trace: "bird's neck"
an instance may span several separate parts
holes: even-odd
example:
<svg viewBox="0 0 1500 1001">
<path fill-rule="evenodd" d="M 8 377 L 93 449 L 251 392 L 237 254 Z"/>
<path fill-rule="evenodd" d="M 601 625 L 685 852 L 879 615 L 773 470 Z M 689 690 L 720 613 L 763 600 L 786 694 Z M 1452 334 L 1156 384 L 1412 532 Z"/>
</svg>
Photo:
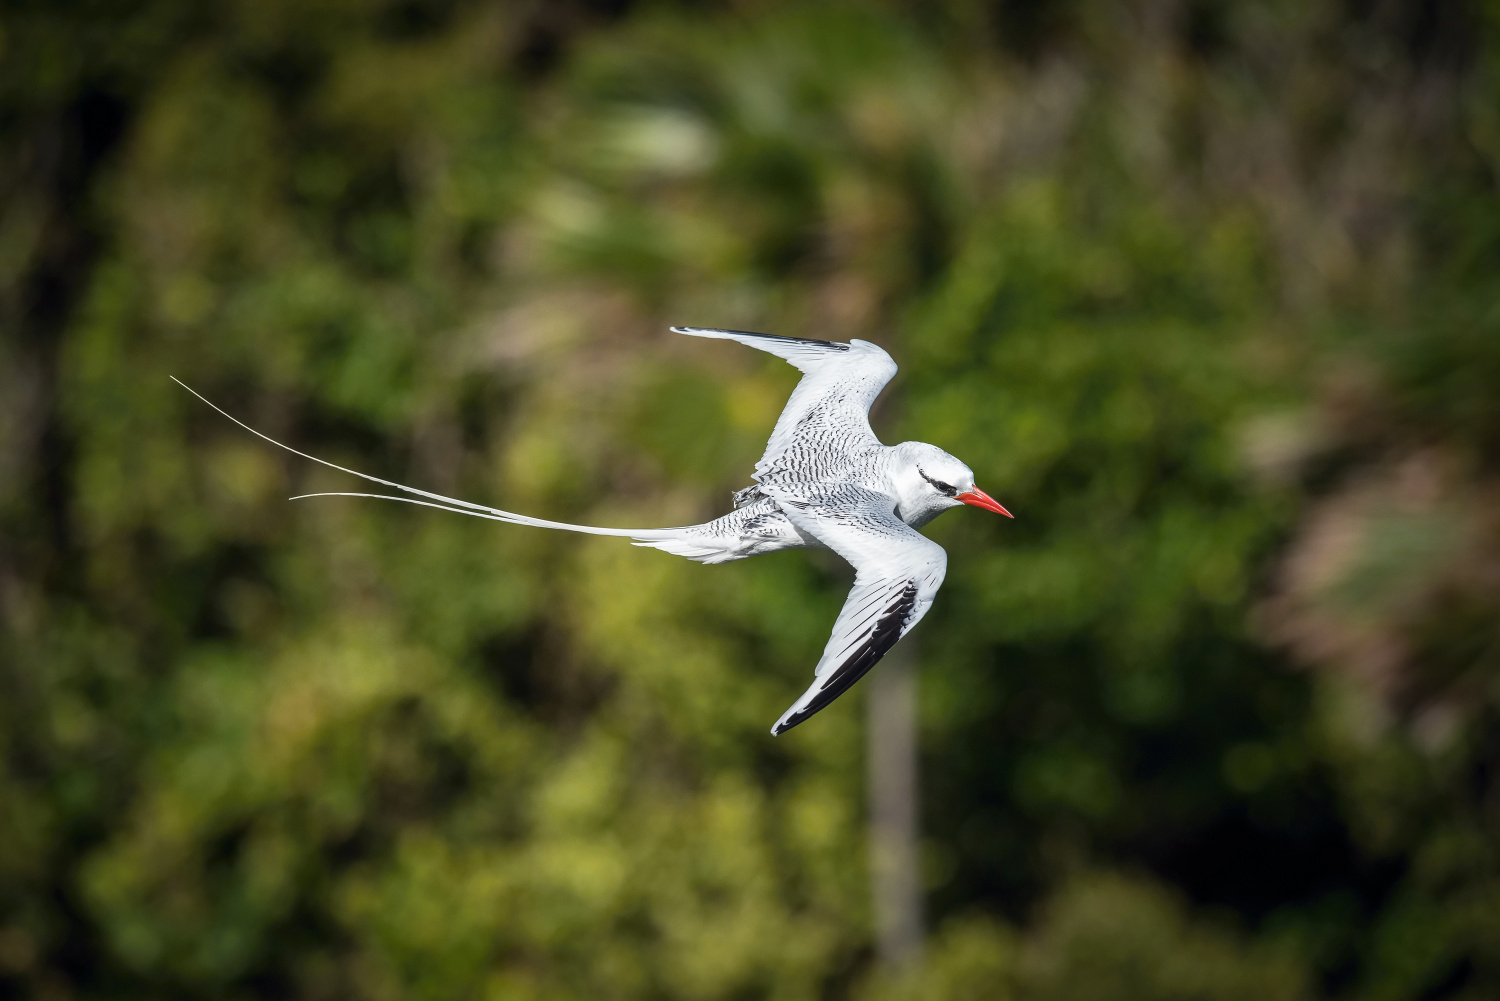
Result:
<svg viewBox="0 0 1500 1001">
<path fill-rule="evenodd" d="M 913 528 L 921 528 L 931 521 L 939 514 L 948 509 L 946 506 L 932 507 L 933 506 L 920 507 L 910 510 L 905 506 L 898 504 L 896 514 L 904 523 Z"/>
<path fill-rule="evenodd" d="M 895 515 L 912 528 L 921 528 L 950 506 L 944 498 L 935 496 L 923 480 L 915 462 L 903 453 L 900 445 L 889 450 L 885 473 L 887 488 L 896 502 Z"/>
</svg>

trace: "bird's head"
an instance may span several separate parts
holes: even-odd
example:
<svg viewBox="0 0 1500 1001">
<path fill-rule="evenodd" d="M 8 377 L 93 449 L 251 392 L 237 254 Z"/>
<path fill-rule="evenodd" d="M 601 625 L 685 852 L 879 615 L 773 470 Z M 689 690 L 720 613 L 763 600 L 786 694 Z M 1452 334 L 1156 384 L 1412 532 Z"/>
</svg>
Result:
<svg viewBox="0 0 1500 1001">
<path fill-rule="evenodd" d="M 920 526 L 945 510 L 962 505 L 970 505 L 1013 517 L 1005 508 L 976 486 L 972 470 L 960 460 L 935 446 L 918 442 L 907 442 L 898 447 L 898 462 L 893 477 L 899 504 L 899 514 L 909 525 Z"/>
</svg>

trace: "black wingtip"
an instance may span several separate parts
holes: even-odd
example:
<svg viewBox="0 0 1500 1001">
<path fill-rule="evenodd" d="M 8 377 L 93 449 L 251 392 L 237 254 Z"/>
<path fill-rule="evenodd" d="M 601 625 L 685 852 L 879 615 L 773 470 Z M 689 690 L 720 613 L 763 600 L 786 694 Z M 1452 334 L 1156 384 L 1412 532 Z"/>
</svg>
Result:
<svg viewBox="0 0 1500 1001">
<path fill-rule="evenodd" d="M 901 637 L 903 626 L 915 607 L 918 591 L 917 583 L 911 580 L 882 615 L 864 642 L 832 674 L 827 685 L 799 712 L 774 725 L 771 732 L 777 736 L 798 725 L 826 707 L 851 687 L 882 659 Z"/>
<path fill-rule="evenodd" d="M 670 326 L 670 332 L 689 335 L 714 335 L 719 334 L 759 338 L 767 340 L 788 342 L 821 347 L 842 351 L 851 350 L 850 344 L 810 338 L 793 337 L 725 328 L 704 328 L 688 326 Z"/>
<path fill-rule="evenodd" d="M 774 736 L 780 736 L 798 725 L 812 715 L 812 712 L 804 712 L 799 714 L 785 722 L 779 722 L 773 726 L 770 732 Z"/>
</svg>

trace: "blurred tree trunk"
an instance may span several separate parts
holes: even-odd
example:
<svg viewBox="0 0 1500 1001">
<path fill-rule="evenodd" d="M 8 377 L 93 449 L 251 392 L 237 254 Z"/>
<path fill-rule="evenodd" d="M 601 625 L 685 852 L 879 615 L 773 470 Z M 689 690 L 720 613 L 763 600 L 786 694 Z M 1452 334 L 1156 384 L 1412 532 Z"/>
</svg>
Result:
<svg viewBox="0 0 1500 1001">
<path fill-rule="evenodd" d="M 919 866 L 919 805 L 915 683 L 916 649 L 910 637 L 891 650 L 871 676 L 868 700 L 867 757 L 870 812 L 870 865 L 879 961 L 890 968 L 908 965 L 920 957 L 923 937 L 922 899 Z"/>
</svg>

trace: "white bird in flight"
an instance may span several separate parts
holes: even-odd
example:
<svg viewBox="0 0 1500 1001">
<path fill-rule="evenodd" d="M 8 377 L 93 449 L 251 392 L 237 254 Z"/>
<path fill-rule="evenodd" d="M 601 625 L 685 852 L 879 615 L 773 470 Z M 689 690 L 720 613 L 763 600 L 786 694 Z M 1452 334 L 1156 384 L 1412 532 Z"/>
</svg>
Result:
<svg viewBox="0 0 1500 1001">
<path fill-rule="evenodd" d="M 813 683 L 771 728 L 772 735 L 784 733 L 831 703 L 870 670 L 927 612 L 944 580 L 947 552 L 916 531 L 945 510 L 965 504 L 1014 517 L 976 485 L 970 468 L 938 447 L 917 441 L 883 446 L 867 420 L 870 406 L 898 369 L 892 358 L 878 345 L 858 338 L 845 343 L 718 329 L 671 327 L 675 333 L 736 341 L 782 358 L 804 373 L 778 420 L 752 478 L 755 482 L 733 494 L 733 511 L 704 524 L 661 529 L 618 529 L 568 524 L 521 515 L 399 484 L 337 465 L 293 449 L 251 428 L 176 379 L 185 389 L 251 433 L 296 455 L 416 497 L 350 492 L 313 493 L 293 498 L 348 496 L 402 501 L 507 523 L 618 537 L 704 563 L 720 563 L 788 549 L 827 547 L 854 566 L 856 578 L 817 666 Z"/>
</svg>

